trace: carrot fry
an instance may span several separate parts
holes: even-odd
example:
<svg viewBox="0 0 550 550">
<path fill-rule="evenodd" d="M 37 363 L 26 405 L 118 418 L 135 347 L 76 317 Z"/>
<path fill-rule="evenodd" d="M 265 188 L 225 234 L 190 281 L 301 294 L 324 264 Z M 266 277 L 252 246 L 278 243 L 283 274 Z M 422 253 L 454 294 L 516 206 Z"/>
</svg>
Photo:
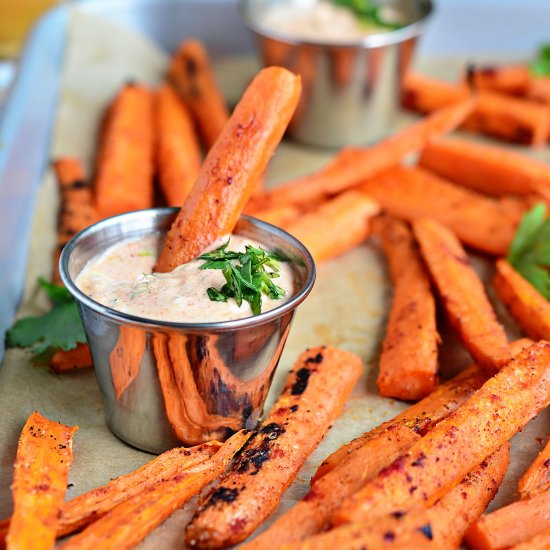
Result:
<svg viewBox="0 0 550 550">
<path fill-rule="evenodd" d="M 422 254 L 432 277 L 448 317 L 464 346 L 470 353 L 478 365 L 491 370 L 500 368 L 510 360 L 511 356 L 505 332 L 498 320 L 480 279 L 469 263 L 466 253 L 452 232 L 442 225 L 432 219 L 420 219 L 413 223 L 414 232 L 419 242 Z"/>
<path fill-rule="evenodd" d="M 487 90 L 509 95 L 522 96 L 526 94 L 530 84 L 531 79 L 528 67 L 526 65 L 482 66 L 478 66 L 471 64 L 466 68 L 465 80 L 474 90 Z"/>
<path fill-rule="evenodd" d="M 283 228 L 290 223 L 297 219 L 301 212 L 300 208 L 292 205 L 284 205 L 257 211 L 252 214 L 254 217 L 266 222 Z"/>
<path fill-rule="evenodd" d="M 429 395 L 437 387 L 437 348 L 439 337 L 437 333 L 435 303 L 428 274 L 424 266 L 412 233 L 407 224 L 395 219 L 384 217 L 377 220 L 377 226 L 388 261 L 390 276 L 394 286 L 393 298 L 379 364 L 379 372 L 377 383 L 381 396 L 416 401 Z"/>
<path fill-rule="evenodd" d="M 472 525 L 466 534 L 466 540 L 471 550 L 492 550 L 503 549 L 524 542 L 545 530 L 550 528 L 550 491 L 545 492 L 520 500 L 481 517 L 477 522 Z"/>
<path fill-rule="evenodd" d="M 550 189 L 550 165 L 534 159 L 500 147 L 459 139 L 443 139 L 433 141 L 427 144 L 420 157 L 419 164 L 423 167 L 449 180 L 486 194 L 499 196 L 506 193 L 520 195 L 527 195 L 538 192 L 539 188 Z"/>
<path fill-rule="evenodd" d="M 146 332 L 140 329 L 128 326 L 120 326 L 120 331 L 118 340 L 109 357 L 113 386 L 116 398 L 120 399 L 128 387 L 139 374 L 141 360 L 145 350 L 146 342 Z"/>
<path fill-rule="evenodd" d="M 90 351 L 88 345 L 83 343 L 79 343 L 76 348 L 67 351 L 63 350 L 60 350 L 55 353 L 50 360 L 50 371 L 56 373 L 66 372 L 81 368 L 87 368 L 92 367 L 93 363 Z"/>
<path fill-rule="evenodd" d="M 224 475 L 216 489 L 201 502 L 197 513 L 187 528 L 186 540 L 189 545 L 200 548 L 224 548 L 244 540 L 276 509 L 282 495 L 293 480 L 307 458 L 319 443 L 342 408 L 362 371 L 361 359 L 351 353 L 328 347 L 318 347 L 307 350 L 301 354 L 287 379 L 283 392 L 264 421 L 261 429 L 250 441 L 228 473 Z"/>
<path fill-rule="evenodd" d="M 369 219 L 380 211 L 377 203 L 366 195 L 355 191 L 349 191 L 334 198 L 311 211 L 288 223 L 284 228 L 304 244 L 317 262 L 328 260 L 342 254 L 363 243 L 370 232 Z"/>
<path fill-rule="evenodd" d="M 491 378 L 461 406 L 413 445 L 408 452 L 385 469 L 351 497 L 347 498 L 333 517 L 333 524 L 360 522 L 391 512 L 409 509 L 418 504 L 426 507 L 431 505 L 456 484 L 481 461 L 493 453 L 550 403 L 550 343 L 541 341 L 524 350 Z"/>
<path fill-rule="evenodd" d="M 208 154 L 193 188 L 170 230 L 156 267 L 157 271 L 169 271 L 182 264 L 195 258 L 203 250 L 218 238 L 231 233 L 259 177 L 263 174 L 268 161 L 281 138 L 295 109 L 300 93 L 300 79 L 283 68 L 271 67 L 260 71 L 246 91 L 215 145 Z"/>
<path fill-rule="evenodd" d="M 54 256 L 54 264 L 53 283 L 62 284 L 59 272 L 59 257 L 62 250 L 69 240 L 80 231 L 93 224 L 96 220 L 96 214 L 92 199 L 91 188 L 85 177 L 83 168 L 79 159 L 68 157 L 64 157 L 53 162 L 53 167 L 58 183 L 60 195 L 60 204 L 57 228 L 57 245 Z"/>
<path fill-rule="evenodd" d="M 156 164 L 160 186 L 169 206 L 179 206 L 183 205 L 195 181 L 201 167 L 201 151 L 190 114 L 171 86 L 165 84 L 157 92 L 155 98 L 156 142 Z"/>
<path fill-rule="evenodd" d="M 499 298 L 506 306 L 510 313 L 528 336 L 534 339 L 550 339 L 550 303 L 526 280 L 505 260 L 501 259 L 496 262 L 496 273 L 493 281 L 493 285 Z"/>
<path fill-rule="evenodd" d="M 48 420 L 37 412 L 33 412 L 28 419 L 20 436 L 14 468 L 14 477 L 12 487 L 14 509 L 6 539 L 7 549 L 27 549 L 38 550 L 54 548 L 59 515 L 60 515 L 67 486 L 68 475 L 72 460 L 72 444 L 73 436 L 78 427 L 70 427 Z"/>
<path fill-rule="evenodd" d="M 114 548 L 124 550 L 132 548 L 174 512 L 185 504 L 188 500 L 222 473 L 235 454 L 240 450 L 250 436 L 249 432 L 241 431 L 227 440 L 213 457 L 193 467 L 164 479 L 159 480 L 145 490 L 119 504 L 108 513 L 61 546 L 65 550 L 77 549 L 82 550 L 106 550 Z"/>
<path fill-rule="evenodd" d="M 518 489 L 521 499 L 526 498 L 550 490 L 550 437 L 545 447 L 538 455 L 535 460 L 525 472 L 518 482 Z"/>
<path fill-rule="evenodd" d="M 545 104 L 550 105 L 550 77 L 540 77 L 536 78 L 533 78 L 530 82 L 529 88 L 527 92 L 527 96 L 528 98 Z"/>
<path fill-rule="evenodd" d="M 541 532 L 533 538 L 529 539 L 522 543 L 512 546 L 507 550 L 548 550 L 550 547 L 550 527 Z"/>
<path fill-rule="evenodd" d="M 241 550 L 259 550 L 269 547 L 277 547 L 299 541 L 322 531 L 329 526 L 330 517 L 343 498 L 348 497 L 363 486 L 365 482 L 404 453 L 420 436 L 404 425 L 397 424 L 388 428 L 377 437 L 370 440 L 336 468 L 313 484 L 306 496 L 281 517 L 269 528 L 252 541 L 241 546 Z"/>
<path fill-rule="evenodd" d="M 509 461 L 509 444 L 506 443 L 465 477 L 458 485 L 443 495 L 441 499 L 432 506 L 425 509 L 419 506 L 408 511 L 400 511 L 360 524 L 345 525 L 323 534 L 306 539 L 302 544 L 284 545 L 281 550 L 332 550 L 336 548 L 344 550 L 378 549 L 427 550 L 455 550 L 460 544 L 462 538 L 469 525 L 481 515 L 496 493 L 505 475 Z"/>
<path fill-rule="evenodd" d="M 169 78 L 196 121 L 206 148 L 210 149 L 221 134 L 223 129 L 229 118 L 229 113 L 222 95 L 216 83 L 208 55 L 202 43 L 196 40 L 188 40 L 181 43 L 171 62 L 168 73 Z"/>
<path fill-rule="evenodd" d="M 402 131 L 368 148 L 345 148 L 324 168 L 311 174 L 287 182 L 254 199 L 251 207 L 265 208 L 293 204 L 306 207 L 310 204 L 320 201 L 325 197 L 334 195 L 358 185 L 367 179 L 382 173 L 398 164 L 407 155 L 421 150 L 429 140 L 447 133 L 455 129 L 473 109 L 475 102 L 468 100 L 435 112 L 431 115 L 411 125 Z"/>
<path fill-rule="evenodd" d="M 420 168 L 408 167 L 397 167 L 364 183 L 358 188 L 379 202 L 383 210 L 393 216 L 402 218 L 409 221 L 424 217 L 430 217 L 444 224 L 454 231 L 463 243 L 482 252 L 503 257 L 506 253 L 515 233 L 515 219 L 497 201 L 450 183 Z"/>
<path fill-rule="evenodd" d="M 402 104 L 404 108 L 421 113 L 430 113 L 456 103 L 467 100 L 472 94 L 466 85 L 451 83 L 416 73 L 407 73 L 404 79 L 403 87 Z"/>
<path fill-rule="evenodd" d="M 109 119 L 105 129 L 99 155 L 95 183 L 95 197 L 99 218 L 105 218 L 130 211 L 152 207 L 153 201 L 153 94 L 148 88 L 135 84 L 128 84 L 119 91 L 110 110 Z"/>
</svg>

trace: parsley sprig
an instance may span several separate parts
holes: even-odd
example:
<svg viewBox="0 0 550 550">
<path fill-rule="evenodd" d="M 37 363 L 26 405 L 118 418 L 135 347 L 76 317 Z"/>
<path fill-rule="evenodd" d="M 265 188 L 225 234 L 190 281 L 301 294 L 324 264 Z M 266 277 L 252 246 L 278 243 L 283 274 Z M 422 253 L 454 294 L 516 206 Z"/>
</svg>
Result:
<svg viewBox="0 0 550 550">
<path fill-rule="evenodd" d="M 550 75 L 550 44 L 546 43 L 548 44 L 544 44 L 540 47 L 536 57 L 531 63 L 530 68 L 532 74 L 536 77 L 542 77 Z"/>
<path fill-rule="evenodd" d="M 369 27 L 373 24 L 389 29 L 398 29 L 404 26 L 401 22 L 386 20 L 381 13 L 383 9 L 371 0 L 332 0 L 332 3 L 351 10 L 355 15 L 361 24 Z"/>
<path fill-rule="evenodd" d="M 285 291 L 274 283 L 272 279 L 279 278 L 279 263 L 281 259 L 274 254 L 268 253 L 263 249 L 249 245 L 245 246 L 245 252 L 231 251 L 227 250 L 230 239 L 225 244 L 213 251 L 201 255 L 198 259 L 206 261 L 199 269 L 216 269 L 221 270 L 226 282 L 219 290 L 213 287 L 207 288 L 207 293 L 211 301 L 227 302 L 228 298 L 234 298 L 240 308 L 244 300 L 250 304 L 253 314 L 256 315 L 261 313 L 263 294 L 275 300 L 281 298 L 285 295 Z"/>
<path fill-rule="evenodd" d="M 528 212 L 522 218 L 510 247 L 507 258 L 510 264 L 548 300 L 550 300 L 550 220 L 547 215 L 546 204 L 538 203 Z"/>
</svg>

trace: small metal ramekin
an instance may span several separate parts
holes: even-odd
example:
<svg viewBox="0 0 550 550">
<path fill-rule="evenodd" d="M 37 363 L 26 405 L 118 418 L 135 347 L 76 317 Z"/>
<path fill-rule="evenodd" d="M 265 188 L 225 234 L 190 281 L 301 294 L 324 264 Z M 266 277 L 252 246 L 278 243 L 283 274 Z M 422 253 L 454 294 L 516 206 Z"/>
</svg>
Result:
<svg viewBox="0 0 550 550">
<path fill-rule="evenodd" d="M 266 66 L 276 65 L 285 67 L 302 77 L 302 95 L 298 107 L 289 127 L 289 135 L 304 143 L 331 148 L 372 143 L 388 135 L 395 127 L 400 104 L 403 77 L 410 63 L 417 37 L 423 32 L 433 9 L 431 0 L 374 0 L 377 4 L 390 7 L 403 15 L 404 20 L 412 22 L 401 28 L 365 36 L 361 41 L 336 43 L 325 43 L 308 40 L 301 40 L 262 23 L 262 14 L 274 4 L 291 4 L 297 0 L 239 0 L 241 14 L 245 22 L 257 37 L 261 58 Z"/>
<path fill-rule="evenodd" d="M 292 236 L 277 227 L 246 216 L 240 218 L 234 233 L 256 240 L 291 262 L 294 270 L 296 291 L 289 301 L 274 309 L 253 317 L 214 323 L 177 323 L 146 319 L 116 311 L 95 301 L 81 291 L 73 282 L 90 259 L 121 240 L 166 231 L 172 223 L 178 210 L 173 208 L 159 208 L 128 213 L 104 220 L 82 231 L 69 242 L 61 254 L 60 269 L 62 281 L 77 301 L 93 358 L 96 375 L 104 401 L 106 424 L 121 439 L 138 448 L 157 453 L 181 444 L 194 445 L 214 438 L 224 439 L 238 429 L 255 427 L 262 413 L 264 402 L 289 331 L 295 310 L 310 292 L 315 280 L 315 268 L 313 260 L 306 248 Z"/>
</svg>

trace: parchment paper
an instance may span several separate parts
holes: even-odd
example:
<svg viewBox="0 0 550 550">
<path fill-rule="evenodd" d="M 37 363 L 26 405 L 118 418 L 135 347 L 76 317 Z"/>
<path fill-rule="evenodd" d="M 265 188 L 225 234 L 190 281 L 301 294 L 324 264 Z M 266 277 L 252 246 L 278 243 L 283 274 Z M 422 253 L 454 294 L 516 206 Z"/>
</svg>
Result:
<svg viewBox="0 0 550 550">
<path fill-rule="evenodd" d="M 319 267 L 317 284 L 310 297 L 298 312 L 267 403 L 268 408 L 281 389 L 286 374 L 298 354 L 307 347 L 328 343 L 356 353 L 365 360 L 365 371 L 344 411 L 322 443 L 309 459 L 297 479 L 285 495 L 275 517 L 285 511 L 307 491 L 309 479 L 324 457 L 341 445 L 400 412 L 407 404 L 379 397 L 376 390 L 377 357 L 391 296 L 384 261 L 375 242 L 370 243 Z M 122 443 L 105 427 L 101 400 L 92 370 L 60 375 L 50 374 L 46 368 L 33 366 L 28 354 L 21 350 L 8 350 L 0 374 L 0 517 L 8 515 L 12 507 L 9 489 L 18 436 L 27 416 L 35 409 L 54 420 L 81 427 L 75 438 L 74 457 L 67 499 L 130 471 L 150 460 L 152 456 Z M 69 42 L 62 84 L 62 92 L 52 146 L 52 158 L 58 155 L 78 155 L 90 166 L 94 154 L 98 124 L 105 105 L 123 82 L 132 79 L 151 84 L 159 82 L 166 63 L 166 55 L 144 37 L 75 10 L 72 15 Z M 48 173 L 41 188 L 33 228 L 25 301 L 19 315 L 37 314 L 46 305 L 36 297 L 36 281 L 39 274 L 49 278 L 54 244 L 57 197 L 52 175 Z M 515 489 L 517 479 L 539 451 L 550 427 L 550 411 L 546 411 L 513 439 L 512 462 L 506 479 L 492 506 L 500 506 L 516 498 Z M 268 176 L 268 185 L 320 167 L 329 158 L 330 153 L 283 141 L 271 163 Z M 234 104 L 256 67 L 252 60 L 225 59 L 216 62 L 217 75 L 229 101 Z M 181 548 L 183 529 L 194 506 L 194 501 L 165 522 L 141 544 L 139 548 Z M 441 349 L 442 376 L 446 377 L 472 361 L 442 322 L 444 344 Z M 446 61 L 421 67 L 437 75 L 455 76 L 460 64 Z M 499 311 L 513 338 L 520 334 L 499 306 Z M 491 271 L 486 261 L 474 259 L 477 266 L 487 279 Z M 548 150 L 537 154 L 549 159 Z M 411 119 L 405 114 L 401 125 Z"/>
</svg>

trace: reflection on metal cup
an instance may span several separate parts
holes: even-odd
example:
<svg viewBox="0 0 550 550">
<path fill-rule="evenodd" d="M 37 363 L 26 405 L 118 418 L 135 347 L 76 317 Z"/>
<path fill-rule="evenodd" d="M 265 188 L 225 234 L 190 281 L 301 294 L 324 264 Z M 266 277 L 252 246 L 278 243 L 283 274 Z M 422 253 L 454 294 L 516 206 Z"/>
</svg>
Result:
<svg viewBox="0 0 550 550">
<path fill-rule="evenodd" d="M 302 40 L 273 28 L 268 28 L 262 21 L 263 14 L 280 0 L 240 0 L 240 7 L 244 20 L 257 38 L 261 57 L 265 66 L 276 65 L 284 66 L 302 77 L 302 95 L 294 117 L 289 128 L 289 134 L 297 140 L 313 145 L 335 148 L 345 146 L 370 144 L 388 135 L 394 127 L 399 110 L 403 77 L 410 64 L 417 37 L 421 34 L 432 11 L 431 0 L 382 0 L 374 3 L 390 7 L 403 15 L 403 19 L 410 23 L 401 28 L 369 35 L 357 42 L 343 43 L 324 43 L 320 41 Z M 290 5 L 298 0 L 282 0 Z"/>
<path fill-rule="evenodd" d="M 307 250 L 294 238 L 276 227 L 245 216 L 239 220 L 235 233 L 258 241 L 292 263 L 295 279 L 296 292 L 290 300 L 277 308 L 254 317 L 215 323 L 176 323 L 144 319 L 116 311 L 98 303 L 80 291 L 74 281 L 87 262 L 94 256 L 123 239 L 137 238 L 158 231 L 167 231 L 178 210 L 165 208 L 133 212 L 102 221 L 78 234 L 66 247 L 61 256 L 60 271 L 64 283 L 77 300 L 94 362 L 94 367 L 104 402 L 106 422 L 111 430 L 123 440 L 141 449 L 158 453 L 182 443 L 189 446 L 213 439 L 223 440 L 241 428 L 254 428 L 258 421 L 296 309 L 309 293 L 315 280 L 315 266 Z"/>
</svg>

